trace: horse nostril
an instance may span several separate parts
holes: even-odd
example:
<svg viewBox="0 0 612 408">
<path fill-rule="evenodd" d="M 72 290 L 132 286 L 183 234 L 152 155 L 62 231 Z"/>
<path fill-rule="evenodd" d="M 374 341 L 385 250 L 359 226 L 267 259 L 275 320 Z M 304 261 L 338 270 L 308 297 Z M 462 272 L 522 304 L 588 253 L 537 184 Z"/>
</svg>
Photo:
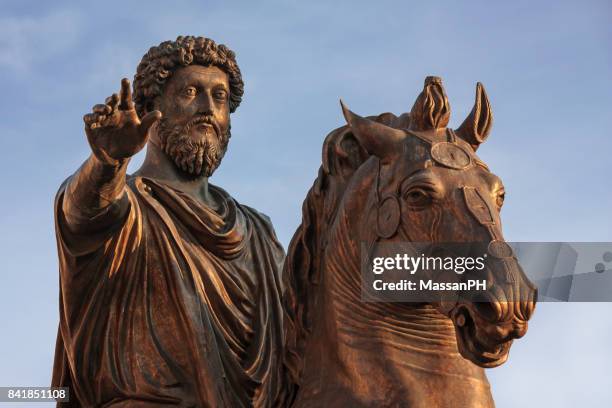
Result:
<svg viewBox="0 0 612 408">
<path fill-rule="evenodd" d="M 533 306 L 532 308 L 532 303 L 531 301 L 527 301 L 525 302 L 521 302 L 521 309 L 520 316 L 526 321 L 530 319 L 532 312 Z"/>
<path fill-rule="evenodd" d="M 537 302 L 538 296 L 538 290 L 539 289 L 535 288 L 532 294 L 532 299 L 529 303 L 528 315 L 527 320 L 532 316 Z"/>
<path fill-rule="evenodd" d="M 526 301 L 520 303 L 520 314 L 526 322 L 530 319 L 533 314 L 537 300 L 538 293 L 536 288 L 530 295 L 530 299 Z"/>
<path fill-rule="evenodd" d="M 503 314 L 502 305 L 491 296 L 486 294 L 477 294 L 474 299 L 478 312 L 484 319 L 490 322 L 495 322 L 501 320 Z"/>
<path fill-rule="evenodd" d="M 514 327 L 512 333 L 512 337 L 516 338 L 520 338 L 524 336 L 526 334 L 528 326 L 526 322 L 521 322 L 519 323 L 514 325 Z"/>
</svg>

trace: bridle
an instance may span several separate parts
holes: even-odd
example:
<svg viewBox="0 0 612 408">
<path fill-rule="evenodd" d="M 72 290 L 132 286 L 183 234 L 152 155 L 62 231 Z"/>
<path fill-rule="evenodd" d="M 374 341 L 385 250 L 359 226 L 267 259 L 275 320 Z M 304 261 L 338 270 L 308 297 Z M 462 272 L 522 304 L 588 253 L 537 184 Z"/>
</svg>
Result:
<svg viewBox="0 0 612 408">
<path fill-rule="evenodd" d="M 479 224 L 486 228 L 491 238 L 487 248 L 487 253 L 505 264 L 505 276 L 507 282 L 515 282 L 513 267 L 505 263 L 513 258 L 514 254 L 510 246 L 503 240 L 494 211 L 479 188 L 471 186 L 460 186 L 465 203 L 470 213 Z M 436 141 L 422 133 L 405 129 L 404 130 L 408 135 L 416 137 L 425 142 L 429 145 L 431 160 L 426 160 L 421 168 L 416 171 L 433 166 L 443 167 L 460 171 L 465 171 L 475 165 L 480 165 L 486 168 L 467 148 L 467 142 L 464 147 L 453 129 L 446 128 L 446 141 Z M 376 236 L 368 251 L 370 256 L 377 243 L 382 239 L 389 239 L 396 235 L 401 223 L 401 186 L 414 172 L 407 175 L 398 183 L 395 191 L 382 197 L 380 189 L 381 169 L 381 159 L 377 163 L 377 175 L 375 180 Z"/>
</svg>

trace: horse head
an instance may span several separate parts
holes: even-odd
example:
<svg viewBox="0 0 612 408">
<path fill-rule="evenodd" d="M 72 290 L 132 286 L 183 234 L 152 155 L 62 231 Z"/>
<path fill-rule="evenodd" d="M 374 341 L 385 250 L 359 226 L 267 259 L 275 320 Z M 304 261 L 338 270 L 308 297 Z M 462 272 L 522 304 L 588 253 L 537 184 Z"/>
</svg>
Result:
<svg viewBox="0 0 612 408">
<path fill-rule="evenodd" d="M 479 273 L 490 285 L 487 291 L 477 299 L 459 294 L 453 300 L 443 299 L 433 303 L 438 310 L 451 319 L 454 325 L 458 348 L 462 356 L 483 367 L 495 367 L 506 361 L 512 340 L 524 336 L 536 302 L 537 290 L 524 274 L 511 249 L 503 238 L 500 213 L 505 194 L 502 182 L 476 154 L 478 148 L 486 139 L 492 126 L 492 111 L 483 84 L 477 83 L 475 103 L 471 112 L 458 129 L 447 128 L 450 115 L 450 106 L 440 78 L 429 76 L 407 119 L 404 114 L 391 126 L 356 115 L 341 102 L 345 119 L 362 147 L 380 160 L 376 196 L 374 232 L 380 242 L 486 243 L 486 267 Z M 458 279 L 468 279 L 466 273 Z"/>
</svg>

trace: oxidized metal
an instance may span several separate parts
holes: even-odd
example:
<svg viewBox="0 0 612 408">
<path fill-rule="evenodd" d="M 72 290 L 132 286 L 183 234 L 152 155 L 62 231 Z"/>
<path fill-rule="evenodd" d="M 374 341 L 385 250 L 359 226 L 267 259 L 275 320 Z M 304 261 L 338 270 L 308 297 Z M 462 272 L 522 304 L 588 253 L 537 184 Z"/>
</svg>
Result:
<svg viewBox="0 0 612 408">
<path fill-rule="evenodd" d="M 488 283 L 503 293 L 504 303 L 492 298 L 487 302 L 474 302 L 456 292 L 456 301 L 443 301 L 427 304 L 362 302 L 361 295 L 360 251 L 385 243 L 420 242 L 441 243 L 449 242 L 486 243 L 502 237 L 498 211 L 502 200 L 499 180 L 484 167 L 471 165 L 471 156 L 463 148 L 476 150 L 489 134 L 492 116 L 484 88 L 478 83 L 475 107 L 456 133 L 447 131 L 450 109 L 440 78 L 428 77 L 410 113 L 399 117 L 386 113 L 373 120 L 363 118 L 342 107 L 348 126 L 337 129 L 327 136 L 323 150 L 323 166 L 304 203 L 302 222 L 292 240 L 284 267 L 285 299 L 286 366 L 295 385 L 294 407 L 334 406 L 385 407 L 493 407 L 494 403 L 483 368 L 495 367 L 506 361 L 513 340 L 524 335 L 535 306 L 536 289 L 523 273 L 514 257 L 499 259 L 488 257 L 481 278 L 490 273 Z M 347 142 L 357 140 L 361 149 L 343 149 Z M 490 248 L 496 255 L 506 255 L 503 245 Z M 512 285 L 507 285 L 506 275 L 505 271 L 517 279 Z M 442 142 L 449 134 L 457 137 L 456 143 Z M 469 274 L 461 274 L 456 278 L 463 282 Z M 377 224 L 372 226 L 372 213 L 376 214 Z"/>
<path fill-rule="evenodd" d="M 393 196 L 388 196 L 379 204 L 377 216 L 377 231 L 379 236 L 383 238 L 390 238 L 395 234 L 400 223 L 400 206 L 397 197 Z"/>
<path fill-rule="evenodd" d="M 70 386 L 70 402 L 57 405 L 69 407 L 142 407 L 146 406 L 209 407 L 287 407 L 291 385 L 287 382 L 282 360 L 283 344 L 280 269 L 285 257 L 268 217 L 234 200 L 227 192 L 207 182 L 220 163 L 230 138 L 230 115 L 240 104 L 244 85 L 232 50 L 204 37 L 180 37 L 151 48 L 139 64 L 134 82 L 134 98 L 127 78 L 122 81 L 120 93 L 112 95 L 84 116 L 85 131 L 93 154 L 61 187 L 56 198 L 56 228 L 60 265 L 60 318 L 53 375 L 53 386 Z M 132 175 L 126 175 L 128 161 L 147 144 L 148 148 L 143 166 Z"/>
<path fill-rule="evenodd" d="M 510 245 L 503 241 L 496 240 L 492 240 L 488 246 L 487 253 L 492 256 L 499 259 L 510 258 L 514 256 L 514 252 L 510 246 Z"/>
<path fill-rule="evenodd" d="M 491 226 L 495 224 L 495 219 L 487 202 L 485 197 L 481 194 L 477 188 L 469 186 L 464 186 L 462 190 L 464 195 L 466 205 L 471 213 L 480 224 L 487 226 Z"/>
<path fill-rule="evenodd" d="M 431 158 L 441 165 L 454 169 L 461 170 L 467 168 L 472 163 L 470 154 L 467 152 L 460 146 L 456 144 L 447 142 L 438 142 L 433 145 L 431 149 Z"/>
</svg>

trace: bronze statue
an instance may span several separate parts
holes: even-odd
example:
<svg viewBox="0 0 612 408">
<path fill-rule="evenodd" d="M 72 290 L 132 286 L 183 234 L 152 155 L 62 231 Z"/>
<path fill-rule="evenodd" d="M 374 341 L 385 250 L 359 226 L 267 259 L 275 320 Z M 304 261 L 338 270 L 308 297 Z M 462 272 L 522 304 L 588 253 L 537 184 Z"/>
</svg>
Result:
<svg viewBox="0 0 612 408">
<path fill-rule="evenodd" d="M 133 97 L 129 80 L 123 78 L 119 94 L 112 95 L 84 116 L 85 132 L 93 154 L 59 189 L 55 205 L 60 272 L 60 317 L 52 385 L 70 387 L 71 402 L 57 404 L 66 407 L 180 407 L 459 406 L 493 406 L 484 368 L 504 363 L 513 339 L 523 336 L 536 302 L 536 292 L 502 239 L 499 211 L 504 196 L 501 182 L 474 153 L 490 131 L 492 117 L 485 91 L 479 83 L 474 110 L 457 131 L 447 128 L 450 110 L 440 78 L 429 77 L 410 114 L 361 118 L 342 106 L 348 125 L 329 134 L 323 147 L 323 166 L 303 206 L 303 220 L 292 241 L 281 278 L 284 255 L 268 217 L 236 201 L 227 192 L 207 182 L 222 160 L 230 138 L 230 115 L 242 101 L 243 83 L 233 51 L 206 38 L 187 36 L 152 47 L 136 69 Z M 485 240 L 489 244 L 489 270 L 502 270 L 507 280 L 483 302 L 441 300 L 428 303 L 365 303 L 360 297 L 360 242 L 374 246 L 387 242 L 468 242 Z M 129 159 L 147 145 L 146 161 L 133 175 L 126 175 Z"/>
<path fill-rule="evenodd" d="M 483 367 L 494 367 L 506 361 L 512 340 L 524 335 L 535 305 L 537 293 L 535 287 L 526 277 L 503 239 L 499 212 L 505 195 L 501 182 L 475 154 L 476 149 L 487 138 L 492 122 L 490 105 L 483 87 L 478 83 L 474 108 L 463 124 L 456 130 L 448 128 L 450 109 L 441 79 L 429 76 L 410 113 L 398 117 L 389 113 L 363 119 L 342 106 L 348 125 L 329 133 L 323 147 L 323 164 L 303 206 L 303 219 L 291 242 L 284 268 L 285 300 L 286 365 L 296 387 L 292 407 L 490 407 L 494 405 Z M 483 302 L 470 302 L 466 300 L 419 303 L 364 302 L 361 297 L 360 246 L 400 241 L 415 242 L 490 242 L 486 274 L 496 284 Z"/>
<path fill-rule="evenodd" d="M 282 365 L 282 337 L 281 270 L 284 254 L 268 217 L 234 200 L 227 192 L 207 182 L 223 157 L 230 137 L 230 113 L 236 110 L 243 96 L 243 82 L 233 51 L 206 38 L 187 36 L 152 47 L 140 62 L 135 76 L 133 98 L 128 79 L 122 79 L 120 93 L 112 95 L 84 116 L 85 132 L 93 153 L 61 187 L 56 197 L 56 227 L 60 265 L 60 320 L 53 375 L 53 386 L 70 386 L 71 401 L 63 406 L 145 407 L 164 406 L 199 407 L 262 407 L 283 406 L 286 390 Z M 147 144 L 148 148 L 143 166 L 132 175 L 126 175 L 127 162 Z"/>
</svg>

